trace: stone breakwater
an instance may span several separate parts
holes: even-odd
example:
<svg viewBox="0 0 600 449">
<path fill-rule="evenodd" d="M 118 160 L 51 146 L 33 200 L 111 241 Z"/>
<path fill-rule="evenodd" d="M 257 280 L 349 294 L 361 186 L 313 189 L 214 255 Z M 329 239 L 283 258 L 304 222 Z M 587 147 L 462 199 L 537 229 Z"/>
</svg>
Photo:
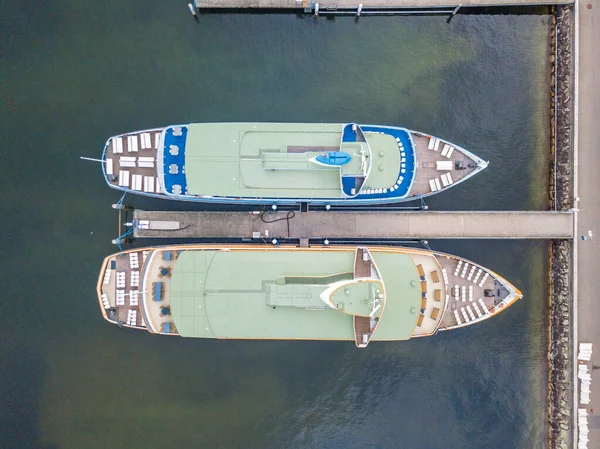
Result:
<svg viewBox="0 0 600 449">
<path fill-rule="evenodd" d="M 571 338 L 572 321 L 571 312 L 571 292 L 572 241 L 555 240 L 550 243 L 549 304 L 549 349 L 548 353 L 549 373 L 548 405 L 549 421 L 549 449 L 564 449 L 572 447 L 572 423 L 571 410 L 573 410 L 571 351 L 573 350 Z M 551 56 L 552 68 L 551 161 L 556 157 L 556 168 L 552 162 L 550 172 L 550 208 L 560 210 L 568 210 L 573 205 L 572 182 L 572 166 L 573 162 L 572 127 L 573 107 L 571 94 L 573 90 L 573 66 L 572 62 L 573 40 L 573 9 L 568 6 L 557 6 L 554 11 L 552 23 L 551 44 L 552 49 Z"/>
</svg>

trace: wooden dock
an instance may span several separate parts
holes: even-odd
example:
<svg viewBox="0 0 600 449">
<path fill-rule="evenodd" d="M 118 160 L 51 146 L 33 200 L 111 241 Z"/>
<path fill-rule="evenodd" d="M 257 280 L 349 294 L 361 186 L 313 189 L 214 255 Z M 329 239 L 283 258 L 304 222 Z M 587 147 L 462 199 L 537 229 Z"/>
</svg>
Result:
<svg viewBox="0 0 600 449">
<path fill-rule="evenodd" d="M 574 234 L 572 212 L 495 211 L 491 212 L 345 212 L 332 211 L 318 212 L 277 212 L 269 213 L 247 212 L 157 212 L 134 210 L 134 238 L 197 239 L 333 239 L 533 239 L 572 239 Z"/>
</svg>

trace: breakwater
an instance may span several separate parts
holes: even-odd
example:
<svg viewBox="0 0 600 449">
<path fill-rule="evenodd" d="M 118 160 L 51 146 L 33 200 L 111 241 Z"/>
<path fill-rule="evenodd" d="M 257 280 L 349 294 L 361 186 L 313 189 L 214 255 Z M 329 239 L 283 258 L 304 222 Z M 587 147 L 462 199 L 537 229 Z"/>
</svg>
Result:
<svg viewBox="0 0 600 449">
<path fill-rule="evenodd" d="M 572 271 L 572 241 L 564 240 L 554 240 L 550 242 L 549 305 L 549 349 L 548 353 L 549 373 L 548 405 L 549 421 L 549 448 L 572 448 L 572 422 L 571 413 L 573 409 L 571 352 L 573 348 L 571 339 L 572 319 L 571 313 L 572 303 L 571 293 Z M 552 162 L 550 172 L 550 207 L 557 210 L 568 210 L 573 204 L 573 190 L 572 167 L 573 161 L 572 128 L 573 106 L 572 102 L 573 80 L 573 9 L 569 6 L 559 6 L 554 9 L 553 19 L 551 51 L 552 69 L 551 124 L 552 136 L 551 140 Z"/>
</svg>

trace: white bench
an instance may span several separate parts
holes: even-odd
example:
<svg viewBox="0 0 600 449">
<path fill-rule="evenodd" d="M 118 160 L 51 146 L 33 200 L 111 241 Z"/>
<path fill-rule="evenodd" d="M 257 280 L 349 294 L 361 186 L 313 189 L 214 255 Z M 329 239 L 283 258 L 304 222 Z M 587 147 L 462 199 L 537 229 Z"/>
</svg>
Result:
<svg viewBox="0 0 600 449">
<path fill-rule="evenodd" d="M 471 317 L 472 320 L 475 320 L 475 316 L 470 306 L 471 305 L 467 305 L 466 307 L 470 317 Z"/>
<path fill-rule="evenodd" d="M 113 152 L 114 154 L 123 153 L 123 141 L 122 137 L 115 137 L 117 138 L 113 138 Z"/>
<path fill-rule="evenodd" d="M 113 170 L 113 159 L 106 159 L 105 162 L 105 170 L 107 175 L 113 175 L 114 171 Z"/>
<path fill-rule="evenodd" d="M 483 286 L 489 275 L 490 274 L 486 272 L 485 276 L 484 276 L 479 284 L 479 287 L 483 287 Z"/>
<path fill-rule="evenodd" d="M 476 266 L 472 266 L 472 267 L 468 275 L 467 280 L 471 280 L 473 275 L 476 268 Z M 470 288 L 472 288 L 471 286 Z"/>
<path fill-rule="evenodd" d="M 468 316 L 464 308 L 464 307 L 460 309 L 461 312 L 464 318 L 467 323 L 470 321 L 471 321 Z"/>
<path fill-rule="evenodd" d="M 451 157 L 454 150 L 454 147 L 450 146 L 448 151 L 446 155 L 447 158 L 450 158 Z"/>
<path fill-rule="evenodd" d="M 430 181 L 429 179 L 429 185 L 432 192 L 434 192 L 438 190 L 437 186 L 435 182 L 435 179 L 431 179 Z"/>
<path fill-rule="evenodd" d="M 460 271 L 463 261 L 461 260 L 460 259 L 455 270 L 454 275 L 454 276 L 458 276 L 458 274 Z"/>
<path fill-rule="evenodd" d="M 431 137 L 428 144 L 428 148 L 429 150 L 433 150 L 435 143 L 437 139 L 433 137 Z"/>
<path fill-rule="evenodd" d="M 132 135 L 128 136 L 128 152 L 138 152 L 138 142 L 137 135 Z"/>
<path fill-rule="evenodd" d="M 149 176 L 145 176 L 144 179 L 144 191 L 146 192 L 150 192 L 154 193 L 154 177 Z"/>
<path fill-rule="evenodd" d="M 119 177 L 118 182 L 119 186 L 124 187 L 129 187 L 129 172 L 125 170 L 120 170 L 119 173 Z"/>
<path fill-rule="evenodd" d="M 441 171 L 448 171 L 453 169 L 453 162 L 451 161 L 436 161 L 436 170 Z"/>
<path fill-rule="evenodd" d="M 464 279 L 465 277 L 466 272 L 469 266 L 469 263 L 465 263 L 462 270 L 460 277 Z"/>
<path fill-rule="evenodd" d="M 489 310 L 485 304 L 482 298 L 478 298 L 480 299 L 478 300 L 482 308 L 486 314 L 488 314 L 490 313 Z"/>
<path fill-rule="evenodd" d="M 458 325 L 461 325 L 462 323 L 461 321 L 457 310 L 454 310 L 454 315 Z"/>
<path fill-rule="evenodd" d="M 141 191 L 142 189 L 142 182 L 143 176 L 141 175 L 136 174 L 132 175 L 132 184 L 131 188 L 134 190 Z"/>
</svg>

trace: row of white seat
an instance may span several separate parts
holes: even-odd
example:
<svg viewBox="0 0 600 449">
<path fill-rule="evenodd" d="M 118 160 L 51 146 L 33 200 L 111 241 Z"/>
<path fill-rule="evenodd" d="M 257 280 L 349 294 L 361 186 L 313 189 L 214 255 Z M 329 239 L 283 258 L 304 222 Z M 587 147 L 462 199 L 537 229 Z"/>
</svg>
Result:
<svg viewBox="0 0 600 449">
<path fill-rule="evenodd" d="M 116 292 L 116 305 L 119 306 L 124 306 L 125 304 L 125 290 L 121 289 L 117 289 Z"/>
<path fill-rule="evenodd" d="M 139 268 L 139 257 L 137 252 L 131 252 L 133 253 L 129 253 L 130 264 L 130 268 L 135 269 Z"/>
<path fill-rule="evenodd" d="M 160 139 L 160 133 L 155 133 L 154 146 L 152 146 L 151 137 L 151 133 L 143 133 L 139 135 L 139 141 L 141 145 L 142 150 L 150 149 L 154 149 L 158 148 Z M 126 135 L 127 141 L 127 152 L 138 152 L 138 135 Z M 124 152 L 123 145 L 123 137 L 119 136 L 112 139 L 112 150 L 113 154 L 119 154 Z"/>
<path fill-rule="evenodd" d="M 454 295 L 457 299 L 458 301 L 459 297 L 462 301 L 462 302 L 466 302 L 467 298 L 467 286 L 462 286 L 462 290 L 459 285 L 455 285 L 454 288 Z M 471 303 L 473 300 L 473 286 L 468 286 L 468 299 Z"/>
<path fill-rule="evenodd" d="M 110 304 L 108 299 L 108 295 L 106 293 L 102 293 L 101 298 L 103 305 L 105 309 L 109 309 L 110 308 Z"/>
<path fill-rule="evenodd" d="M 137 306 L 139 303 L 139 290 L 131 290 L 126 294 L 124 289 L 116 289 L 116 306 L 125 306 L 125 297 L 128 296 L 129 298 L 129 302 L 131 306 Z"/>
<path fill-rule="evenodd" d="M 592 343 L 580 343 L 578 356 L 578 360 L 585 361 L 590 361 L 593 348 L 593 347 Z"/>
<path fill-rule="evenodd" d="M 588 413 L 587 409 L 583 408 L 578 408 L 578 442 L 577 449 L 584 449 L 588 448 L 589 436 Z"/>
<path fill-rule="evenodd" d="M 449 283 L 448 278 L 447 271 L 444 267 L 442 270 L 442 272 L 443 276 L 445 285 L 448 286 Z"/>
<path fill-rule="evenodd" d="M 127 168 L 136 168 L 136 157 L 122 157 L 119 161 L 119 166 Z M 146 158 L 138 157 L 137 167 L 142 168 L 154 168 L 154 158 L 150 157 Z M 114 175 L 114 168 L 113 159 L 109 158 L 105 160 L 105 170 L 107 175 Z"/>
<path fill-rule="evenodd" d="M 434 138 L 436 137 L 431 137 L 428 146 L 428 150 L 432 150 L 437 152 L 439 149 L 440 139 Z M 441 154 L 446 157 L 449 158 L 451 157 L 454 150 L 454 147 L 448 144 L 445 144 L 442 150 Z"/>
<path fill-rule="evenodd" d="M 139 287 L 139 271 L 132 271 L 131 274 L 130 285 L 133 287 Z"/>
<path fill-rule="evenodd" d="M 466 306 L 459 309 L 462 314 L 465 324 L 476 319 L 475 315 L 471 307 L 472 304 L 478 319 L 490 313 L 482 298 L 479 298 L 478 302 L 481 307 L 481 311 L 476 302 L 474 302 L 471 304 Z M 458 312 L 455 308 L 454 312 L 455 318 L 458 324 L 462 324 L 462 321 Z"/>
<path fill-rule="evenodd" d="M 454 182 L 450 174 L 448 173 L 444 173 L 446 174 L 442 174 L 440 178 L 436 178 L 432 179 L 429 180 L 429 185 L 432 192 L 436 191 L 441 190 L 442 186 L 446 187 L 450 185 Z M 441 178 L 441 182 L 440 184 L 440 180 Z"/>
<path fill-rule="evenodd" d="M 137 306 L 139 303 L 139 290 L 130 290 L 129 295 L 129 302 L 131 306 Z"/>
<path fill-rule="evenodd" d="M 116 287 L 119 288 L 124 288 L 126 283 L 126 273 L 124 272 L 117 272 L 116 275 Z"/>
<path fill-rule="evenodd" d="M 135 310 L 129 309 L 128 312 L 127 321 L 127 325 L 137 326 L 137 310 Z"/>
<path fill-rule="evenodd" d="M 588 366 L 585 364 L 578 364 L 578 377 L 581 381 L 580 390 L 580 403 L 586 405 L 590 403 L 591 389 L 591 375 L 588 371 Z"/>
<path fill-rule="evenodd" d="M 152 176 L 145 176 L 137 174 L 133 174 L 131 177 L 131 189 L 151 193 L 161 193 L 159 179 Z M 118 185 L 122 187 L 129 187 L 130 185 L 129 179 L 130 175 L 129 171 L 125 170 L 120 170 L 119 172 Z"/>
<path fill-rule="evenodd" d="M 465 262 L 463 267 L 463 261 L 459 260 L 453 276 L 458 276 L 460 272 L 460 277 L 464 279 L 466 274 L 467 274 L 467 270 L 470 265 L 469 263 Z M 467 281 L 472 281 L 475 285 L 484 271 L 480 267 L 474 279 L 472 279 L 476 268 L 478 268 L 474 265 L 471 265 L 471 269 L 467 277 Z M 487 271 L 479 284 L 479 287 L 482 287 L 489 276 L 489 273 Z M 462 272 L 460 271 L 462 266 Z"/>
<path fill-rule="evenodd" d="M 371 189 L 366 189 L 361 192 L 363 194 L 384 194 L 390 192 L 392 192 L 399 188 L 404 178 L 403 176 L 400 176 L 397 181 L 395 185 L 393 185 L 389 188 Z"/>
<path fill-rule="evenodd" d="M 105 271 L 105 274 L 103 280 L 104 285 L 108 285 L 110 282 L 112 270 L 111 269 L 107 267 Z"/>
<path fill-rule="evenodd" d="M 450 174 L 451 173 L 445 173 L 441 175 L 442 184 L 445 188 L 446 187 L 450 185 L 454 182 Z"/>
</svg>

